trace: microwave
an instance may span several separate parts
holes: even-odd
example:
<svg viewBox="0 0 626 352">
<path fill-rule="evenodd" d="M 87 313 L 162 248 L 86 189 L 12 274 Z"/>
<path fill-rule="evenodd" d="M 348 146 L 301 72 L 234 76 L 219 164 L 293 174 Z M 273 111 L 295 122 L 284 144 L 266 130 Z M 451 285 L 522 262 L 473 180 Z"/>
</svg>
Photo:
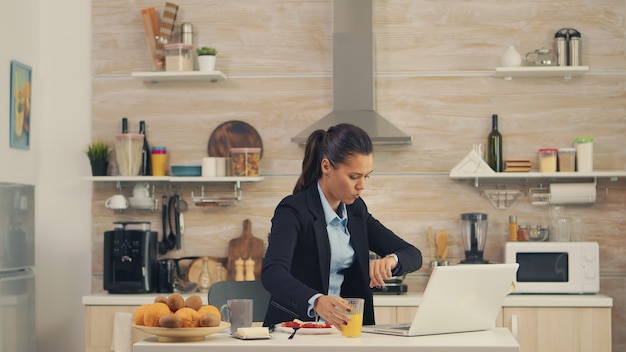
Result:
<svg viewBox="0 0 626 352">
<path fill-rule="evenodd" d="M 593 294 L 599 292 L 599 245 L 595 242 L 506 242 L 504 257 L 506 263 L 519 263 L 514 283 L 516 287 L 514 293 L 580 294 Z"/>
</svg>

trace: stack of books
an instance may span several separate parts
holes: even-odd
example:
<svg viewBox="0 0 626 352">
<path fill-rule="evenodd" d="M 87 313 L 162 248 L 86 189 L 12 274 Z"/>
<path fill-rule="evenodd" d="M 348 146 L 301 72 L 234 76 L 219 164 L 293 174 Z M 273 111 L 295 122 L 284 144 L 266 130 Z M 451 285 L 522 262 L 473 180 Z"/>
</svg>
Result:
<svg viewBox="0 0 626 352">
<path fill-rule="evenodd" d="M 531 164 L 530 160 L 516 159 L 512 160 L 505 160 L 505 167 L 504 172 L 529 172 L 531 169 Z"/>
</svg>

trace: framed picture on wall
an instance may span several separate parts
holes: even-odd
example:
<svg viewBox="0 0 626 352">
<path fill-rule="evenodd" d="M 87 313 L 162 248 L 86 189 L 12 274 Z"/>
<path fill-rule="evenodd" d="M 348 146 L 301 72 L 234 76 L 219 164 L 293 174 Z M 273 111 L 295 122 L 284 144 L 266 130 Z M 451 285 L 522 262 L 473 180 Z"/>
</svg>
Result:
<svg viewBox="0 0 626 352">
<path fill-rule="evenodd" d="M 10 127 L 9 132 L 10 148 L 30 150 L 30 136 L 31 126 L 30 122 L 31 100 L 31 67 L 17 61 L 11 60 L 10 77 Z"/>
</svg>

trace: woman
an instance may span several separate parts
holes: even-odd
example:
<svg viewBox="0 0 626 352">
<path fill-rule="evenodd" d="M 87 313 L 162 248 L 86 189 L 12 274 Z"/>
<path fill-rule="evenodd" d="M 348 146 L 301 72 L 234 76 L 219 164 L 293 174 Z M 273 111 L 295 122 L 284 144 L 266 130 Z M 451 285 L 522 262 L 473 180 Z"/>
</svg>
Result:
<svg viewBox="0 0 626 352">
<path fill-rule="evenodd" d="M 348 317 L 341 312 L 350 308 L 342 297 L 361 297 L 365 299 L 364 325 L 374 324 L 373 302 L 371 288 L 384 286 L 386 279 L 419 269 L 423 260 L 419 250 L 396 235 L 371 216 L 360 196 L 372 171 L 373 161 L 373 149 L 371 141 L 366 132 L 356 126 L 348 124 L 340 124 L 325 130 L 316 130 L 307 139 L 301 173 L 292 195 L 285 198 L 278 204 L 273 218 L 268 248 L 265 255 L 261 277 L 264 287 L 272 294 L 264 323 L 265 327 L 296 319 L 311 321 L 318 317 L 340 329 L 347 323 Z M 383 258 L 369 262 L 369 251 L 375 252 Z"/>
</svg>

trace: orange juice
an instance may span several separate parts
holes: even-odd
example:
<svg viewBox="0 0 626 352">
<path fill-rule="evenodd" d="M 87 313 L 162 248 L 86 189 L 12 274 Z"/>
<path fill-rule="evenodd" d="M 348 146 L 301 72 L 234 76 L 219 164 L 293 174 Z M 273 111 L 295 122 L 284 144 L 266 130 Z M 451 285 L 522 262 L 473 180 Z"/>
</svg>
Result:
<svg viewBox="0 0 626 352">
<path fill-rule="evenodd" d="M 361 336 L 362 327 L 363 321 L 363 314 L 349 314 L 350 320 L 347 325 L 343 326 L 341 332 L 343 336 L 348 337 L 357 337 Z"/>
</svg>

